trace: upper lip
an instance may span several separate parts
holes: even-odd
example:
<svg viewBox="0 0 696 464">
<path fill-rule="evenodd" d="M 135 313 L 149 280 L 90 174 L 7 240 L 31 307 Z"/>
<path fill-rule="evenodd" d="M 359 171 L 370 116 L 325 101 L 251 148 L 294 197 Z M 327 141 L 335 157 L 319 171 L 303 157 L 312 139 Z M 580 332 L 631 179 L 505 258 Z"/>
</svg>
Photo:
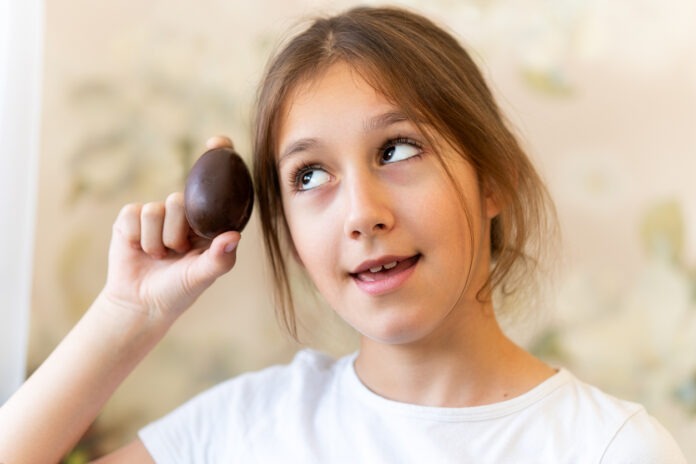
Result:
<svg viewBox="0 0 696 464">
<path fill-rule="evenodd" d="M 392 255 L 387 255 L 375 259 L 363 261 L 353 270 L 349 272 L 353 275 L 368 271 L 371 268 L 373 268 L 394 262 L 400 262 L 410 258 L 417 255 L 400 256 Z"/>
</svg>

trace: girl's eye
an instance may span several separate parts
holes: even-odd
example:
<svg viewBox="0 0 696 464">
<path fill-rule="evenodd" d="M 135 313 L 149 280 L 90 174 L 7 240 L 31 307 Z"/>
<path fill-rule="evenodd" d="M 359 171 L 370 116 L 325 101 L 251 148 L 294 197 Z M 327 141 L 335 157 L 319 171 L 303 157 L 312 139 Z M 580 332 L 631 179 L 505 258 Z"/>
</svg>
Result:
<svg viewBox="0 0 696 464">
<path fill-rule="evenodd" d="M 295 175 L 294 184 L 297 190 L 304 191 L 313 189 L 322 185 L 330 180 L 330 177 L 328 173 L 322 169 L 314 166 L 304 166 Z"/>
<path fill-rule="evenodd" d="M 391 163 L 405 160 L 413 157 L 422 154 L 422 148 L 420 144 L 410 139 L 399 138 L 388 142 L 381 150 L 381 161 L 385 163 Z"/>
</svg>

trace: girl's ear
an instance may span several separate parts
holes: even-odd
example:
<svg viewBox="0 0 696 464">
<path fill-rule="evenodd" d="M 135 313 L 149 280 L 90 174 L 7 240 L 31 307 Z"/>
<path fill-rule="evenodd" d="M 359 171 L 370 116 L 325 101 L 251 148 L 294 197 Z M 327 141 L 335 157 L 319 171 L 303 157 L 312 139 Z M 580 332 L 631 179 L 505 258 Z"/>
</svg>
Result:
<svg viewBox="0 0 696 464">
<path fill-rule="evenodd" d="M 501 209 L 496 195 L 492 194 L 488 194 L 485 198 L 486 217 L 489 219 L 493 219 L 500 213 Z"/>
<path fill-rule="evenodd" d="M 513 172 L 507 171 L 504 176 L 497 176 L 493 173 L 485 178 L 482 183 L 482 190 L 486 217 L 491 220 L 498 216 L 507 205 L 511 197 L 516 191 L 518 184 L 518 175 L 516 169 L 511 168 Z"/>
<path fill-rule="evenodd" d="M 496 217 L 501 212 L 502 208 L 502 202 L 499 193 L 488 183 L 484 185 L 483 192 L 484 197 L 483 205 L 485 209 L 486 216 L 488 219 L 492 219 Z"/>
</svg>

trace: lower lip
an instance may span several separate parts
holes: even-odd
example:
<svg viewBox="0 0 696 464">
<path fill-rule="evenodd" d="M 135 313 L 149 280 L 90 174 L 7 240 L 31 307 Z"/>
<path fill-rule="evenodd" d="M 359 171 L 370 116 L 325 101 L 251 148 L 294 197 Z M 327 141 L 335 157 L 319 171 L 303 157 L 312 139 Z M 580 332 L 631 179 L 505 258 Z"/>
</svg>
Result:
<svg viewBox="0 0 696 464">
<path fill-rule="evenodd" d="M 363 291 L 372 296 L 384 295 L 393 292 L 403 285 L 408 278 L 413 274 L 420 259 L 417 259 L 412 265 L 398 273 L 392 275 L 384 279 L 376 281 L 363 281 L 353 275 L 353 279 L 357 286 Z"/>
</svg>

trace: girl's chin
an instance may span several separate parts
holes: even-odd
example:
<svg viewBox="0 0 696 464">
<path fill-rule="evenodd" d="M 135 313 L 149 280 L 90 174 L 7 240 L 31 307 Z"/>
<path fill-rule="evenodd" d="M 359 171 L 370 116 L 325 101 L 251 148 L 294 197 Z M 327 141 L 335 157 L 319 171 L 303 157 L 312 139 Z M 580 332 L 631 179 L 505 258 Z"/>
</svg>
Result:
<svg viewBox="0 0 696 464">
<path fill-rule="evenodd" d="M 390 321 L 383 321 L 378 327 L 373 324 L 369 327 L 358 327 L 352 325 L 361 335 L 364 340 L 369 342 L 392 346 L 413 344 L 426 339 L 432 331 L 428 329 L 428 325 L 426 321 L 419 320 L 407 321 L 400 317 L 398 319 L 390 323 Z"/>
</svg>

